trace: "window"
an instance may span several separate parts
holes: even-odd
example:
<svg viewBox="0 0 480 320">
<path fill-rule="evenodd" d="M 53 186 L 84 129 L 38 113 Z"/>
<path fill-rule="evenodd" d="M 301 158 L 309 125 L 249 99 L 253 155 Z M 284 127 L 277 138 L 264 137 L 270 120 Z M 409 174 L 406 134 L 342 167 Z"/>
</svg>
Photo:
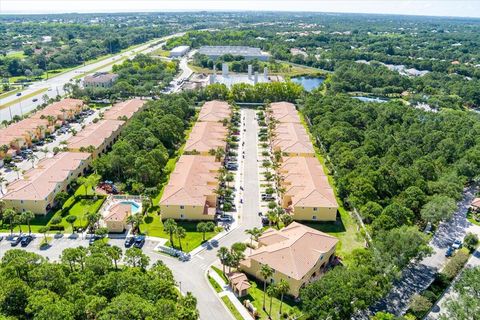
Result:
<svg viewBox="0 0 480 320">
<path fill-rule="evenodd" d="M 184 210 L 182 209 L 186 208 L 182 205 L 180 207 L 180 209 Z"/>
<path fill-rule="evenodd" d="M 312 216 L 312 220 L 317 220 L 317 216 L 313 215 L 315 216 Z"/>
<path fill-rule="evenodd" d="M 314 206 L 313 211 L 318 211 L 318 209 L 319 208 L 315 207 Z"/>
<path fill-rule="evenodd" d="M 180 218 L 183 219 L 184 217 L 184 215 L 182 214 L 180 214 Z"/>
</svg>

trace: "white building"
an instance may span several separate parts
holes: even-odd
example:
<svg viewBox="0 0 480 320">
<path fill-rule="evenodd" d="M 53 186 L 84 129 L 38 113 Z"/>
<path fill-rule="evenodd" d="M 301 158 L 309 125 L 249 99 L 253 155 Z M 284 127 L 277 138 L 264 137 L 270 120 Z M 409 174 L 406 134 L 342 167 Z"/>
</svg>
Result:
<svg viewBox="0 0 480 320">
<path fill-rule="evenodd" d="M 204 46 L 198 49 L 198 53 L 205 55 L 214 60 L 218 58 L 223 55 L 230 54 L 234 56 L 243 56 L 247 60 L 257 59 L 262 61 L 266 61 L 269 57 L 268 53 L 262 52 L 260 48 L 251 47 L 243 46 Z"/>
<path fill-rule="evenodd" d="M 190 49 L 190 47 L 188 46 L 178 46 L 174 48 L 173 48 L 170 52 L 169 56 L 173 58 L 180 57 L 184 56 Z"/>
</svg>

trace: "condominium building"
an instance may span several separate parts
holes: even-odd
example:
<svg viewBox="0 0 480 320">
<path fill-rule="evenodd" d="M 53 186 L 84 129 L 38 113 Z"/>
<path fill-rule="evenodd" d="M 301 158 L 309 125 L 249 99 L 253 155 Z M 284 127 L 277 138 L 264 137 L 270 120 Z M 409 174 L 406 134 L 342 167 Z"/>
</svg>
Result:
<svg viewBox="0 0 480 320">
<path fill-rule="evenodd" d="M 61 124 L 66 122 L 68 120 L 73 119 L 73 117 L 79 113 L 84 109 L 85 105 L 83 101 L 78 99 L 67 98 L 53 103 L 41 110 L 35 113 L 30 117 L 33 119 L 46 119 L 52 117 L 55 119 L 57 124 Z"/>
<path fill-rule="evenodd" d="M 274 151 L 280 151 L 283 155 L 292 156 L 315 157 L 315 151 L 311 142 L 308 134 L 304 126 L 300 123 L 278 123 L 275 127 L 274 135 L 272 141 L 272 146 Z"/>
<path fill-rule="evenodd" d="M 240 262 L 240 269 L 246 273 L 262 281 L 265 280 L 270 283 L 276 283 L 283 279 L 289 283 L 289 294 L 295 297 L 299 296 L 300 289 L 312 281 L 316 280 L 324 274 L 328 267 L 335 257 L 335 251 L 338 240 L 334 237 L 296 222 L 294 222 L 280 230 L 270 228 L 264 232 L 258 240 L 258 248 L 253 250 L 246 250 L 246 259 Z M 267 265 L 274 270 L 273 275 L 266 280 L 261 274 L 262 265 Z"/>
<path fill-rule="evenodd" d="M 225 101 L 213 100 L 214 101 L 209 101 L 204 104 L 201 109 L 198 116 L 198 121 L 207 122 L 221 122 L 226 119 L 230 119 L 232 115 L 232 109 L 230 105 Z"/>
<path fill-rule="evenodd" d="M 277 173 L 282 177 L 282 186 L 284 190 L 282 200 L 282 206 L 286 211 L 292 215 L 295 220 L 328 221 L 335 221 L 337 213 L 338 207 L 334 192 L 329 183 L 328 178 L 325 174 L 321 165 L 315 157 L 291 157 L 284 158 Z"/>
<path fill-rule="evenodd" d="M 213 220 L 215 216 L 217 197 L 216 190 L 219 182 L 217 178 L 219 170 L 221 166 L 221 162 L 216 162 L 214 156 L 182 155 L 179 159 L 173 172 L 171 173 L 169 181 L 163 192 L 160 202 L 160 208 L 162 219 L 166 219 L 170 218 L 188 220 Z"/>
<path fill-rule="evenodd" d="M 189 154 L 210 155 L 211 150 L 215 150 L 219 148 L 225 149 L 226 145 L 226 137 L 229 129 L 220 122 L 202 122 L 198 121 L 200 122 L 196 122 L 191 131 L 188 139 L 185 144 L 184 153 Z"/>
<path fill-rule="evenodd" d="M 93 149 L 92 155 L 94 159 L 109 149 L 117 139 L 125 122 L 120 120 L 101 120 L 96 123 L 93 123 L 87 126 L 82 130 L 67 140 L 67 146 L 70 151 L 86 151 L 91 148 Z"/>
<path fill-rule="evenodd" d="M 103 119 L 112 120 L 127 120 L 131 118 L 136 113 L 144 108 L 146 101 L 139 99 L 132 99 L 114 104 L 110 109 L 104 112 Z"/>
<path fill-rule="evenodd" d="M 61 152 L 51 158 L 47 158 L 40 160 L 36 167 L 26 172 L 22 179 L 17 180 L 9 184 L 7 188 L 7 192 L 2 200 L 5 202 L 6 207 L 16 210 L 18 212 L 29 210 L 38 215 L 45 215 L 54 205 L 56 195 L 62 191 L 66 191 L 68 184 L 86 172 L 91 163 L 92 159 L 90 153 L 66 152 Z"/>
<path fill-rule="evenodd" d="M 274 119 L 278 122 L 285 123 L 301 123 L 299 115 L 296 109 L 294 104 L 287 102 L 278 102 L 274 103 L 271 103 L 269 107 L 270 117 Z"/>
</svg>

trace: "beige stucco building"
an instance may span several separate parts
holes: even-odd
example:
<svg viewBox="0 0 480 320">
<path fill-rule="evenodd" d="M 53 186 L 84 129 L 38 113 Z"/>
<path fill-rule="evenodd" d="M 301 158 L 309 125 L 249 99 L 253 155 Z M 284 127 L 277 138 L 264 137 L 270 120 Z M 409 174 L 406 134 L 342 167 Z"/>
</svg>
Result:
<svg viewBox="0 0 480 320">
<path fill-rule="evenodd" d="M 295 297 L 299 296 L 300 289 L 306 285 L 322 276 L 326 270 L 330 262 L 332 262 L 335 256 L 335 251 L 338 240 L 334 237 L 296 222 L 293 223 L 281 230 L 269 229 L 265 231 L 258 241 L 258 248 L 253 250 L 247 249 L 246 254 L 246 259 L 240 262 L 240 269 L 246 273 L 262 281 L 264 280 L 260 272 L 262 265 L 267 265 L 274 270 L 274 274 L 269 278 L 265 280 L 270 283 L 276 283 L 283 279 L 287 281 L 289 285 L 289 294 Z"/>
<path fill-rule="evenodd" d="M 170 218 L 184 220 L 213 220 L 215 216 L 217 196 L 215 191 L 218 185 L 218 171 L 221 166 L 221 162 L 215 162 L 214 156 L 182 155 L 179 159 L 173 172 L 171 173 L 169 181 L 164 190 L 160 203 L 160 208 L 162 219 Z"/>
<path fill-rule="evenodd" d="M 85 151 L 91 146 L 95 149 L 92 153 L 93 158 L 95 158 L 107 151 L 117 139 L 120 134 L 121 130 L 125 123 L 125 121 L 117 120 L 100 120 L 96 123 L 93 123 L 87 126 L 82 130 L 67 140 L 67 146 L 70 151 L 80 152 Z"/>
<path fill-rule="evenodd" d="M 124 232 L 127 228 L 127 222 L 128 218 L 132 213 L 131 204 L 126 202 L 125 203 L 119 202 L 112 205 L 108 209 L 108 211 L 104 217 L 103 220 L 109 232 L 119 233 Z"/>
<path fill-rule="evenodd" d="M 285 190 L 281 201 L 284 209 L 292 215 L 295 220 L 328 221 L 335 221 L 337 216 L 338 204 L 333 190 L 329 183 L 328 178 L 325 174 L 321 165 L 317 159 L 313 157 L 291 157 L 289 158 L 284 158 L 278 172 L 282 178 L 282 186 Z"/>
<path fill-rule="evenodd" d="M 220 122 L 196 122 L 192 129 L 188 139 L 187 139 L 184 150 L 185 154 L 196 154 L 205 156 L 210 155 L 210 150 L 216 150 L 217 148 L 221 148 L 225 150 L 226 146 L 226 137 L 229 129 Z"/>
<path fill-rule="evenodd" d="M 212 100 L 214 101 L 209 101 L 204 104 L 201 109 L 198 116 L 198 121 L 207 122 L 221 122 L 226 119 L 230 119 L 232 115 L 232 108 L 227 102 L 218 100 Z"/>
<path fill-rule="evenodd" d="M 62 152 L 51 158 L 46 158 L 39 161 L 36 168 L 29 170 L 24 174 L 23 178 L 15 181 L 8 185 L 7 192 L 3 198 L 7 208 L 11 208 L 19 212 L 29 210 L 38 215 L 45 215 L 54 205 L 55 196 L 61 191 L 66 191 L 69 183 L 83 175 L 91 164 L 92 159 L 90 153 Z"/>
<path fill-rule="evenodd" d="M 281 122 L 283 123 L 277 123 L 274 130 L 274 135 L 271 142 L 273 151 L 280 151 L 284 155 L 290 156 L 315 157 L 315 151 L 305 127 L 300 123 Z"/>
<path fill-rule="evenodd" d="M 301 123 L 299 115 L 294 104 L 287 102 L 276 102 L 270 104 L 267 110 L 269 114 L 269 118 L 274 119 L 278 122 L 283 123 Z"/>
<path fill-rule="evenodd" d="M 139 99 L 132 99 L 124 101 L 114 104 L 111 108 L 104 112 L 103 119 L 110 120 L 127 120 L 131 118 L 136 113 L 144 109 L 146 101 Z"/>
</svg>

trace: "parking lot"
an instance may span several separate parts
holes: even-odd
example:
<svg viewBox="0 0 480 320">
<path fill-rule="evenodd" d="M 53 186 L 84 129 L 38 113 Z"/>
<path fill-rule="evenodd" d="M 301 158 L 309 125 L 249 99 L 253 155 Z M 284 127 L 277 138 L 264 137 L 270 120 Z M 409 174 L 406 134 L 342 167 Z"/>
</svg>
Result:
<svg viewBox="0 0 480 320">
<path fill-rule="evenodd" d="M 41 141 L 36 142 L 34 146 L 30 149 L 24 149 L 19 154 L 12 158 L 13 161 L 9 164 L 5 164 L 0 170 L 1 175 L 6 179 L 5 184 L 21 178 L 22 172 L 30 169 L 42 159 L 53 155 L 54 147 L 63 148 L 62 142 L 67 140 L 72 136 L 74 131 L 78 132 L 82 130 L 82 126 L 92 123 L 94 118 L 98 117 L 99 111 L 97 110 L 91 109 L 75 120 L 77 122 L 72 122 L 61 127 L 58 130 Z"/>
</svg>

